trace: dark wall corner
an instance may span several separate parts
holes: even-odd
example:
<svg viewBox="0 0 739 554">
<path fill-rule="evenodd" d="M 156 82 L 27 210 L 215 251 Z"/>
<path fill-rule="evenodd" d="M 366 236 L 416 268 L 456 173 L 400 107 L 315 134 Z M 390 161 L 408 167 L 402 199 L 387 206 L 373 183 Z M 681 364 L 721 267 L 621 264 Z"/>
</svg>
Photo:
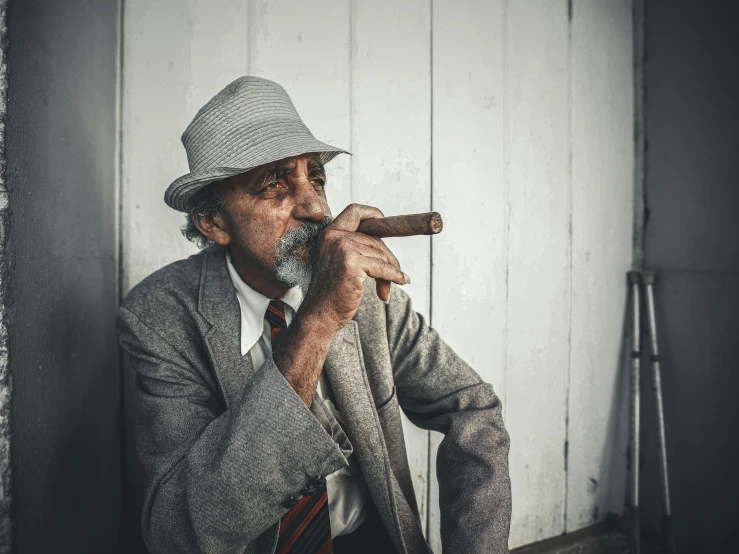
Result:
<svg viewBox="0 0 739 554">
<path fill-rule="evenodd" d="M 739 257 L 739 102 L 739 65 L 736 58 L 739 48 L 739 3 L 716 0 L 701 2 L 682 0 L 671 2 L 646 2 L 646 127 L 648 140 L 646 188 L 649 202 L 649 224 L 646 230 L 645 255 L 646 265 L 658 271 L 655 295 L 661 354 L 667 449 L 675 533 L 679 552 L 723 553 L 735 550 L 735 522 L 739 517 L 739 479 L 734 469 L 739 463 L 739 444 L 736 440 L 739 409 L 735 394 L 739 387 Z M 641 499 L 644 528 L 659 530 L 661 509 L 651 377 L 648 370 L 644 376 L 642 438 L 644 462 Z"/>
<path fill-rule="evenodd" d="M 119 356 L 114 326 L 117 303 L 117 242 L 118 48 L 119 0 L 9 0 L 8 26 L 7 183 L 13 222 L 9 229 L 13 266 L 10 274 L 8 348 L 12 367 L 13 391 L 10 419 L 12 433 L 13 553 L 24 554 L 41 552 L 118 553 L 121 503 L 121 422 Z"/>
</svg>

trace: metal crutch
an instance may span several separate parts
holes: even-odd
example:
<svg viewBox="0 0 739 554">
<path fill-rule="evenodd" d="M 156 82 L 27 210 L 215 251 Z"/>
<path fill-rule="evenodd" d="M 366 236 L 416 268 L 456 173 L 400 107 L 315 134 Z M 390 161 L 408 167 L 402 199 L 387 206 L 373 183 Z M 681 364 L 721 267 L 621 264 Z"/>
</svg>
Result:
<svg viewBox="0 0 739 554">
<path fill-rule="evenodd" d="M 653 390 L 655 401 L 655 407 L 657 427 L 657 437 L 659 454 L 663 512 L 661 526 L 662 534 L 668 554 L 675 554 L 676 550 L 672 530 L 672 521 L 670 503 L 668 472 L 665 436 L 665 426 L 661 380 L 659 352 L 658 346 L 653 288 L 655 280 L 655 271 L 645 270 L 641 274 L 641 279 L 645 289 L 651 352 L 650 356 L 653 378 Z"/>
<path fill-rule="evenodd" d="M 629 490 L 625 521 L 631 554 L 640 554 L 639 486 L 640 420 L 640 368 L 641 346 L 640 311 L 640 293 L 641 273 L 635 269 L 627 273 L 631 289 L 632 311 L 632 339 L 630 385 L 630 457 Z"/>
</svg>

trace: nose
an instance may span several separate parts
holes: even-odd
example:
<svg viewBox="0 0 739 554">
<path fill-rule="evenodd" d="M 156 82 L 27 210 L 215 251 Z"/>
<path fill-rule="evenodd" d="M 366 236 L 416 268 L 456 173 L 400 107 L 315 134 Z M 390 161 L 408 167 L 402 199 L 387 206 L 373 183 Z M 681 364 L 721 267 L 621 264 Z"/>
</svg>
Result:
<svg viewBox="0 0 739 554">
<path fill-rule="evenodd" d="M 323 200 L 314 187 L 307 170 L 307 164 L 304 162 L 299 164 L 289 178 L 296 199 L 292 214 L 295 219 L 300 220 L 308 220 L 320 222 L 323 218 L 328 213 L 328 209 Z"/>
</svg>

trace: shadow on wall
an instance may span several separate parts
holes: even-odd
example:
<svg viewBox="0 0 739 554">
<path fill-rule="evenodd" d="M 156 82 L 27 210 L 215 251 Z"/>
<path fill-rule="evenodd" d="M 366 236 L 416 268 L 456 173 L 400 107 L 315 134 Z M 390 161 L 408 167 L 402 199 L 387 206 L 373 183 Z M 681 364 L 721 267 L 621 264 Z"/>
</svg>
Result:
<svg viewBox="0 0 739 554">
<path fill-rule="evenodd" d="M 626 487 L 618 486 L 626 481 L 628 470 L 629 415 L 630 398 L 629 394 L 630 374 L 630 353 L 631 349 L 629 324 L 631 312 L 628 293 L 625 298 L 621 331 L 621 338 L 617 361 L 614 391 L 608 419 L 607 431 L 605 435 L 608 440 L 604 445 L 601 457 L 599 480 L 595 481 L 591 477 L 587 487 L 598 500 L 592 504 L 597 507 L 591 515 L 591 522 L 602 521 L 605 514 L 598 514 L 597 506 L 608 506 L 610 512 L 622 514 L 626 498 L 620 494 L 616 498 L 615 491 L 622 493 Z M 600 487 L 600 483 L 608 483 L 610 487 Z M 626 287 L 626 278 L 624 274 L 624 287 Z"/>
<path fill-rule="evenodd" d="M 124 489 L 122 523 L 122 552 L 129 554 L 148 554 L 141 531 L 141 517 L 144 498 L 144 470 L 135 452 L 134 435 L 134 420 L 131 416 L 135 407 L 134 385 L 136 376 L 127 355 L 123 354 L 123 379 L 122 383 L 124 434 L 123 449 L 124 471 Z"/>
</svg>

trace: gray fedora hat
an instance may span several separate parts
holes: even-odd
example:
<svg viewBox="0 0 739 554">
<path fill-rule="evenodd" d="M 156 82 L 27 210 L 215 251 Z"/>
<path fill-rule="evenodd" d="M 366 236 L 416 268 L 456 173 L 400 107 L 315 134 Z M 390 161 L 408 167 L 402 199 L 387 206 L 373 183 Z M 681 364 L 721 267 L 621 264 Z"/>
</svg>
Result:
<svg viewBox="0 0 739 554">
<path fill-rule="evenodd" d="M 235 80 L 219 92 L 200 109 L 181 137 L 187 155 L 190 172 L 180 177 L 170 184 L 164 195 L 165 204 L 177 210 L 186 212 L 189 198 L 209 184 L 277 160 L 308 153 L 318 153 L 324 165 L 338 154 L 349 152 L 317 140 L 303 123 L 286 91 L 278 84 L 269 80 L 252 76 L 244 76 Z"/>
</svg>

